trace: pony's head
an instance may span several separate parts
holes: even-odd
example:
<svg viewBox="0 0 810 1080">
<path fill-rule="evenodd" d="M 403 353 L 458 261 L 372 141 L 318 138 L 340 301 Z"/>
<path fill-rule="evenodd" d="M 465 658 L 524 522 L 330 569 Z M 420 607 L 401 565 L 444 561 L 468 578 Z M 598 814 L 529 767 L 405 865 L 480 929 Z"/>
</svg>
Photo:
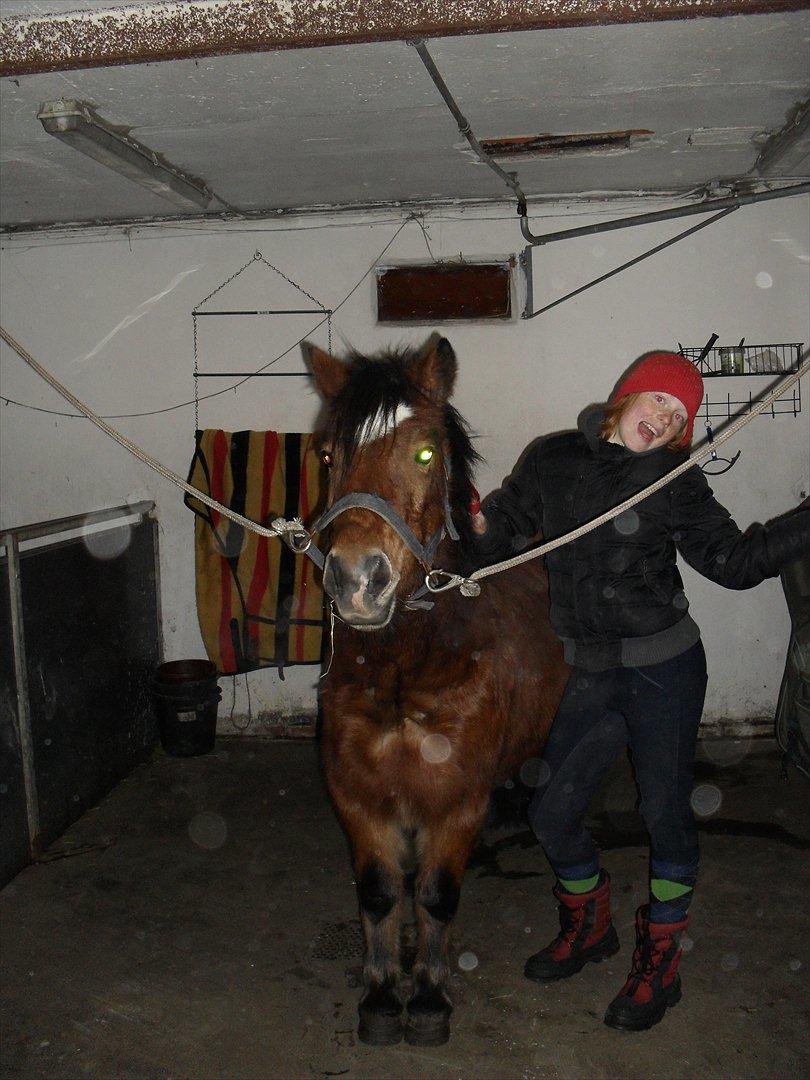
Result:
<svg viewBox="0 0 810 1080">
<path fill-rule="evenodd" d="M 441 567 L 466 566 L 471 543 L 469 504 L 472 466 L 477 459 L 464 422 L 448 401 L 455 381 L 457 359 L 446 339 L 433 340 L 421 351 L 404 350 L 368 357 L 353 352 L 344 362 L 311 345 L 304 348 L 316 385 L 327 405 L 325 423 L 319 434 L 321 456 L 329 471 L 328 504 L 365 493 L 380 499 L 405 523 L 418 543 L 409 545 L 391 521 L 368 508 L 355 505 L 342 511 L 329 526 L 329 548 L 324 567 L 324 586 L 341 619 L 359 629 L 378 630 L 390 623 L 398 602 L 407 599 L 423 582 L 429 559 L 413 547 L 430 549 L 432 540 L 441 538 L 448 512 L 461 539 L 453 556 L 443 543 Z"/>
</svg>

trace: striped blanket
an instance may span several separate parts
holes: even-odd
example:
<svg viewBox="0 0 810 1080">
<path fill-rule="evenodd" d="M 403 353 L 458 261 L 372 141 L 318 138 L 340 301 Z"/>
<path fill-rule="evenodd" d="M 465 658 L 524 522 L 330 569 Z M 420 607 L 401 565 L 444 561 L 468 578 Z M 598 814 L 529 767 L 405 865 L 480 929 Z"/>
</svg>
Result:
<svg viewBox="0 0 810 1080">
<path fill-rule="evenodd" d="M 243 672 L 276 665 L 283 679 L 284 665 L 321 662 L 323 595 L 312 561 L 294 553 L 280 540 L 262 538 L 234 523 L 188 494 L 184 502 L 195 514 L 196 597 L 199 622 L 207 654 L 222 675 Z M 188 482 L 235 511 L 265 526 L 278 516 L 313 521 L 322 491 L 322 469 L 310 434 L 245 431 L 232 433 L 209 429 L 196 432 L 196 445 Z"/>
</svg>

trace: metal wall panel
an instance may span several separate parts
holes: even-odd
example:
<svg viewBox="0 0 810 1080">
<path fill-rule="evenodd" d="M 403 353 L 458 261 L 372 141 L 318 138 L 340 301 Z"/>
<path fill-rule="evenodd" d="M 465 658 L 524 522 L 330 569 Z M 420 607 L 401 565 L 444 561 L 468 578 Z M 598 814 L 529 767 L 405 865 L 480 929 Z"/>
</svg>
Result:
<svg viewBox="0 0 810 1080">
<path fill-rule="evenodd" d="M 19 569 L 28 710 L 39 821 L 32 845 L 35 852 L 53 841 L 86 810 L 96 803 L 152 751 L 157 736 L 149 689 L 150 680 L 161 656 L 154 519 L 146 518 L 19 553 Z M 3 744 L 0 783 L 6 786 L 0 805 L 9 807 L 9 842 L 0 867 L 4 883 L 29 860 L 29 836 L 21 848 L 19 795 L 21 773 L 14 665 L 3 659 L 0 693 Z M 11 643 L 7 576 L 4 572 L 2 643 Z M 21 820 L 26 833 L 24 794 Z"/>
</svg>

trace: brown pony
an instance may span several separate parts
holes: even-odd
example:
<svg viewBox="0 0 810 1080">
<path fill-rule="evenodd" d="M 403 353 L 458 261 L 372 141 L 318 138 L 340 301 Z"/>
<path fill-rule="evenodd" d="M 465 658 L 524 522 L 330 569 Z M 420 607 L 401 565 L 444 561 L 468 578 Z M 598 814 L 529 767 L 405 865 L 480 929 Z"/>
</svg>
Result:
<svg viewBox="0 0 810 1080">
<path fill-rule="evenodd" d="M 418 595 L 436 542 L 435 566 L 464 574 L 476 566 L 469 508 L 472 466 L 477 459 L 463 421 L 449 402 L 457 365 L 450 343 L 442 338 L 423 350 L 367 358 L 354 353 L 346 364 L 314 347 L 306 348 L 314 379 L 328 406 L 321 447 L 329 471 L 329 505 L 349 503 L 330 523 L 323 581 L 336 615 L 331 666 L 324 681 L 322 751 L 328 789 L 351 845 L 365 940 L 364 993 L 359 1006 L 361 1040 L 371 1044 L 410 1043 L 435 1046 L 447 1040 L 452 1006 L 446 990 L 448 937 L 470 851 L 486 816 L 491 789 L 514 774 L 544 743 L 569 671 L 547 620 L 547 584 L 538 560 L 486 579 L 475 599 L 453 590 L 435 597 Z M 399 993 L 399 943 L 404 871 L 409 863 L 416 866 L 413 894 L 419 935 L 413 989 L 404 1018 Z M 381 517 L 381 500 L 399 517 Z M 419 543 L 407 545 L 408 526 Z M 365 506 L 361 492 L 378 498 Z"/>
</svg>

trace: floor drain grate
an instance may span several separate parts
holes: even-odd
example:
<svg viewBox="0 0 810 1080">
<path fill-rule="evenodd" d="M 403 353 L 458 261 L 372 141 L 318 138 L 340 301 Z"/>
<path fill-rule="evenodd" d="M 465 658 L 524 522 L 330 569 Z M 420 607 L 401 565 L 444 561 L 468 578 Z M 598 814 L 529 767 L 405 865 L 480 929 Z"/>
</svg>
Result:
<svg viewBox="0 0 810 1080">
<path fill-rule="evenodd" d="M 363 951 L 363 939 L 361 927 L 358 920 L 329 924 L 322 929 L 315 939 L 313 947 L 313 958 L 321 960 L 354 960 L 361 956 Z"/>
</svg>

